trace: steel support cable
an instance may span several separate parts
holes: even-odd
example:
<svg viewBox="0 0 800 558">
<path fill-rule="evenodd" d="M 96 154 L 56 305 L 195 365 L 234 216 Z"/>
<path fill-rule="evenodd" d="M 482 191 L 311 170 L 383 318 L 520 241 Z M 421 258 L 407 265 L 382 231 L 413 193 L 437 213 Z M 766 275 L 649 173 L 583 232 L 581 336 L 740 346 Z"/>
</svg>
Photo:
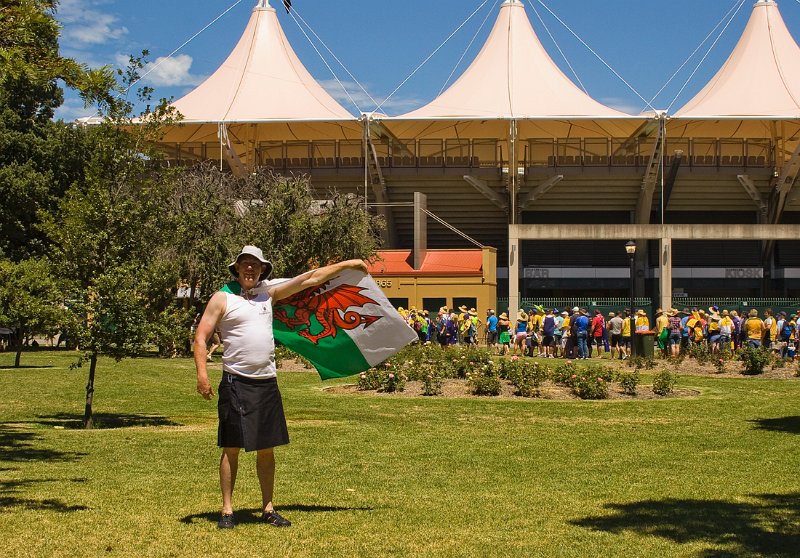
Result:
<svg viewBox="0 0 800 558">
<path fill-rule="evenodd" d="M 305 37 L 311 46 L 315 51 L 333 77 L 357 111 L 360 113 L 362 112 L 359 106 L 350 93 L 338 77 L 328 62 L 322 54 L 298 20 L 298 16 L 294 14 L 295 10 L 293 9 L 289 12 L 298 28 Z"/>
<path fill-rule="evenodd" d="M 423 212 L 444 226 L 470 242 L 481 248 L 485 246 L 477 241 L 445 221 L 426 209 L 422 209 Z"/>
<path fill-rule="evenodd" d="M 378 104 L 374 110 L 376 112 L 389 100 L 434 56 L 447 44 L 452 37 L 460 31 L 463 26 L 470 21 L 475 14 L 482 9 L 489 0 L 484 0 L 478 8 L 470 14 L 467 19 L 452 32 L 428 57 L 412 71 L 410 75 L 406 78 L 379 104 Z"/>
<path fill-rule="evenodd" d="M 243 1 L 242 0 L 238 0 L 213 20 L 165 57 L 151 67 L 141 76 L 129 85 L 125 91 L 126 95 L 134 85 L 151 73 L 164 62 L 169 59 L 214 24 L 239 4 Z"/>
<path fill-rule="evenodd" d="M 371 102 L 377 104 L 375 100 L 370 94 L 344 64 L 336 55 L 319 36 L 309 24 L 305 21 L 300 13 L 293 7 L 290 13 L 299 27 L 298 19 L 304 24 L 325 49 L 344 70 L 347 74 L 364 94 L 368 97 Z M 347 95 L 347 91 L 342 83 L 337 79 L 337 81 Z M 360 113 L 361 111 L 348 93 L 348 96 L 359 111 Z"/>
<path fill-rule="evenodd" d="M 531 7 L 547 33 L 551 40 L 562 57 L 582 89 L 588 96 L 589 93 L 575 70 L 546 24 L 533 3 Z"/>
<path fill-rule="evenodd" d="M 738 7 L 719 34 L 695 68 L 683 85 L 665 111 L 669 112 L 677 100 L 691 81 L 700 68 L 724 34 L 727 29 L 733 21 L 747 0 L 741 0 L 741 1 Z"/>
<path fill-rule="evenodd" d="M 646 103 L 649 108 L 654 111 L 656 110 L 648 101 L 613 68 L 576 33 L 556 14 L 541 0 L 536 1 L 543 7 L 555 18 L 582 44 L 599 60 L 641 100 Z"/>
<path fill-rule="evenodd" d="M 664 90 L 697 53 L 701 48 L 723 23 L 743 0 L 735 0 L 732 7 L 730 9 L 719 21 L 716 25 L 706 36 L 703 40 L 672 75 L 652 98 L 649 103 L 653 103 Z"/>
<path fill-rule="evenodd" d="M 450 80 L 455 73 L 471 47 L 475 41 L 488 20 L 497 4 L 501 0 L 496 0 L 491 9 L 487 11 L 487 13 L 483 21 L 464 51 L 445 81 L 437 96 L 437 97 L 441 95 L 447 87 Z"/>
</svg>

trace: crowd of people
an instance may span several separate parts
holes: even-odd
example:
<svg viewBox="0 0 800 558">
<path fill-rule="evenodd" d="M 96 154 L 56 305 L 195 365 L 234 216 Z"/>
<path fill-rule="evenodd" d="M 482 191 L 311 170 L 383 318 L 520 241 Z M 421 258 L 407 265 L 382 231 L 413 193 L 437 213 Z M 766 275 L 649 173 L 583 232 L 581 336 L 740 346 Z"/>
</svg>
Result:
<svg viewBox="0 0 800 558">
<path fill-rule="evenodd" d="M 737 311 L 712 306 L 707 309 L 692 308 L 656 310 L 652 327 L 646 312 L 640 308 L 631 316 L 631 309 L 605 314 L 596 309 L 590 312 L 585 308 L 575 307 L 562 309 L 537 307 L 519 310 L 513 324 L 507 312 L 497 315 L 493 309 L 488 310 L 482 320 L 475 308 L 460 307 L 452 311 L 442 306 L 434 317 L 428 310 L 417 310 L 413 305 L 410 309 L 398 308 L 400 313 L 417 333 L 421 342 L 442 345 L 486 345 L 501 354 L 548 358 L 588 359 L 608 354 L 611 359 L 628 359 L 632 353 L 633 334 L 651 334 L 655 343 L 665 356 L 676 356 L 683 350 L 699 345 L 714 353 L 736 350 L 744 346 L 772 350 L 784 358 L 795 358 L 800 342 L 796 313 L 777 312 L 767 309 L 761 317 L 757 309 L 751 309 L 746 316 L 740 316 Z"/>
</svg>

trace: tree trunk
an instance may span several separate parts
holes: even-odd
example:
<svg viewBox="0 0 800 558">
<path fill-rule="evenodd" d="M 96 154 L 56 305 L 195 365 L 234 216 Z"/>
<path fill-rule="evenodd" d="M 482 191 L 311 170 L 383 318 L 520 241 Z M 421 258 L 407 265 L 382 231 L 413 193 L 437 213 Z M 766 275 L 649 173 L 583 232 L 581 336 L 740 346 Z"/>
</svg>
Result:
<svg viewBox="0 0 800 558">
<path fill-rule="evenodd" d="M 93 429 L 93 417 L 92 408 L 94 388 L 94 383 L 97 360 L 97 353 L 91 353 L 90 362 L 89 379 L 86 388 L 86 398 L 84 420 L 84 429 Z"/>
<path fill-rule="evenodd" d="M 16 352 L 14 368 L 19 368 L 20 366 L 22 349 L 23 347 L 24 333 L 24 329 L 21 325 L 20 327 L 16 328 L 16 332 L 15 336 L 16 342 Z"/>
</svg>

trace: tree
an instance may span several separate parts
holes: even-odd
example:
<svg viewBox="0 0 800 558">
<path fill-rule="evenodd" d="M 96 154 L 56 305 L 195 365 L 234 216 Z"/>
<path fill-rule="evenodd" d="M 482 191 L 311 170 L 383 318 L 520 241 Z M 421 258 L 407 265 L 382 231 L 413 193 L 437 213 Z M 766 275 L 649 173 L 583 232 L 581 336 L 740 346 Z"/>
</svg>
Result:
<svg viewBox="0 0 800 558">
<path fill-rule="evenodd" d="M 16 263 L 9 261 L 0 261 L 0 322 L 8 325 L 13 329 L 16 354 L 14 367 L 20 366 L 23 341 L 28 335 L 49 332 L 62 325 L 65 317 L 64 301 L 62 291 L 51 272 L 51 263 L 44 259 L 35 260 L 31 259 Z"/>
<path fill-rule="evenodd" d="M 132 103 L 121 96 L 103 98 L 99 104 L 105 115 L 103 123 L 83 130 L 84 152 L 83 179 L 72 184 L 53 210 L 42 218 L 41 227 L 51 244 L 51 251 L 70 290 L 71 310 L 77 317 L 77 336 L 82 352 L 80 363 L 88 359 L 89 365 L 84 422 L 86 429 L 92 426 L 94 383 L 99 355 L 106 354 L 118 360 L 140 353 L 153 334 L 154 325 L 167 306 L 173 303 L 176 283 L 172 263 L 164 255 L 164 247 L 172 234 L 172 224 L 164 210 L 176 171 L 157 164 L 161 156 L 152 146 L 163 124 L 172 122 L 173 112 L 166 99 L 161 99 L 151 111 L 150 104 L 133 125 Z M 143 58 L 131 57 L 128 69 L 119 73 L 122 82 L 113 89 L 121 93 L 138 79 L 138 72 L 144 65 Z M 141 101 L 150 102 L 152 90 L 145 87 L 136 92 Z"/>
<path fill-rule="evenodd" d="M 92 70 L 60 55 L 58 45 L 59 27 L 53 15 L 57 2 L 42 0 L 5 0 L 0 8 L 0 201 L 0 253 L 17 261 L 31 256 L 46 254 L 46 239 L 37 228 L 39 211 L 51 210 L 72 182 L 82 179 L 83 157 L 82 133 L 68 124 L 52 121 L 54 110 L 63 103 L 62 81 L 79 92 L 87 102 L 110 103 L 113 98 L 113 77 L 110 68 Z"/>
<path fill-rule="evenodd" d="M 188 281 L 191 293 L 201 300 L 209 298 L 229 276 L 227 268 L 231 255 L 237 253 L 244 244 L 258 244 L 273 261 L 276 276 L 292 276 L 314 267 L 349 258 L 367 258 L 373 255 L 378 246 L 383 221 L 364 212 L 360 198 L 340 194 L 331 189 L 328 201 L 321 202 L 313 198 L 308 176 L 278 176 L 263 168 L 240 178 L 222 171 L 209 162 L 188 169 L 179 177 L 171 198 L 171 210 L 174 214 L 176 232 L 171 259 L 179 264 L 183 279 Z"/>
</svg>

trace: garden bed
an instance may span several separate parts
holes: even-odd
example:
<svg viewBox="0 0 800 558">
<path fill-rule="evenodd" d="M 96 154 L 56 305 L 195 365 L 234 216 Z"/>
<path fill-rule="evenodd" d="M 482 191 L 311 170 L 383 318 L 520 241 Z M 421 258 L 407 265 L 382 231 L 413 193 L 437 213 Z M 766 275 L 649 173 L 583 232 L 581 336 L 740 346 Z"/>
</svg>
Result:
<svg viewBox="0 0 800 558">
<path fill-rule="evenodd" d="M 509 381 L 502 381 L 500 396 L 476 396 L 471 394 L 466 380 L 456 379 L 443 380 L 442 393 L 430 398 L 475 398 L 480 397 L 488 399 L 536 399 L 559 400 L 581 400 L 578 396 L 574 394 L 571 388 L 550 382 L 545 382 L 540 389 L 539 397 L 527 398 L 516 394 L 516 389 Z M 378 390 L 360 390 L 356 384 L 347 384 L 328 387 L 324 388 L 324 392 L 336 394 L 376 395 L 383 397 L 423 397 L 423 383 L 419 381 L 407 381 L 404 391 L 385 392 Z M 625 394 L 619 384 L 611 383 L 609 387 L 607 399 L 616 400 L 641 400 L 695 397 L 699 395 L 698 390 L 675 388 L 672 393 L 662 396 L 654 394 L 650 385 L 643 385 L 639 387 L 635 396 Z"/>
</svg>

